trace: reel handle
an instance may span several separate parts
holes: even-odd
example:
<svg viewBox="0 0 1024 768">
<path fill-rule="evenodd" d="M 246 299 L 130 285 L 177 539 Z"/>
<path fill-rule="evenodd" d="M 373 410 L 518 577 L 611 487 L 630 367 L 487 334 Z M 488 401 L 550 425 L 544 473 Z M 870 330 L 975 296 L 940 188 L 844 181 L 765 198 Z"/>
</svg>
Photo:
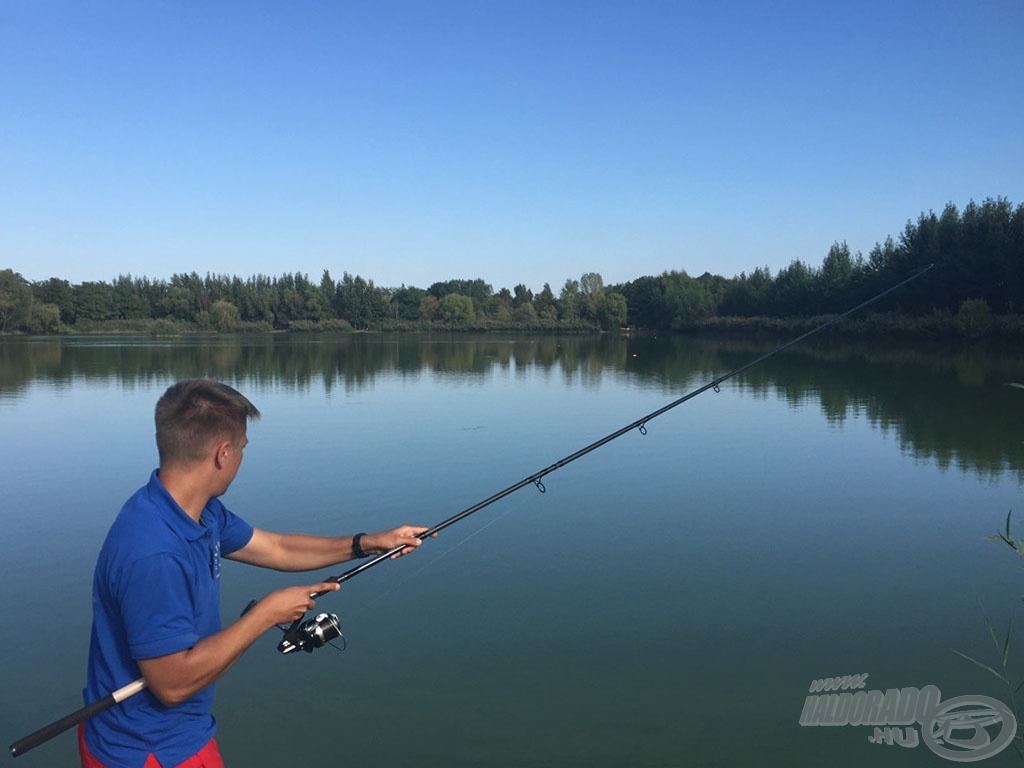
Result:
<svg viewBox="0 0 1024 768">
<path fill-rule="evenodd" d="M 288 628 L 284 630 L 284 636 L 278 645 L 278 651 L 283 654 L 287 654 L 302 649 L 300 626 L 304 617 L 303 616 L 293 622 Z"/>
</svg>

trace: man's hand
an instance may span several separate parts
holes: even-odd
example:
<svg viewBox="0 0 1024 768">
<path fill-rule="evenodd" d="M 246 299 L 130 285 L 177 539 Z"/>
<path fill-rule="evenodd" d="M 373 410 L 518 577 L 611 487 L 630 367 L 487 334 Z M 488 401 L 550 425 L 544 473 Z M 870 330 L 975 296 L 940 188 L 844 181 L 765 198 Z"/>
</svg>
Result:
<svg viewBox="0 0 1024 768">
<path fill-rule="evenodd" d="M 323 592 L 335 591 L 341 588 L 337 582 L 325 582 L 308 586 L 299 586 L 280 589 L 270 593 L 256 604 L 251 610 L 259 612 L 258 616 L 271 623 L 266 627 L 282 624 L 290 624 L 294 621 L 299 619 L 308 611 L 315 607 L 315 602 L 311 595 Z"/>
<path fill-rule="evenodd" d="M 405 525 L 391 530 L 373 534 L 364 535 L 360 543 L 363 550 L 368 553 L 377 554 L 385 553 L 402 545 L 403 549 L 393 555 L 391 560 L 410 553 L 422 544 L 422 539 L 418 536 L 428 530 L 424 527 Z M 436 537 L 436 533 L 431 536 Z"/>
</svg>

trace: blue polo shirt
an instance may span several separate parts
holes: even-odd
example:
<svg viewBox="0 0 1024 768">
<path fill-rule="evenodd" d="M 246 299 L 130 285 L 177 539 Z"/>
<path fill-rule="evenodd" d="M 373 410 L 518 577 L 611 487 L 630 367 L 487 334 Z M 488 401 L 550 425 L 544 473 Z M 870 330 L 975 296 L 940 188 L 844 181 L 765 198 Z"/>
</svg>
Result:
<svg viewBox="0 0 1024 768">
<path fill-rule="evenodd" d="M 101 549 L 93 580 L 93 623 L 84 703 L 90 703 L 142 676 L 136 660 L 154 658 L 185 650 L 220 630 L 219 599 L 220 557 L 241 549 L 249 542 L 254 528 L 212 498 L 201 513 L 201 525 L 192 520 L 171 497 L 154 470 L 148 483 L 127 501 L 112 526 Z M 211 685 L 178 706 L 166 707 L 147 689 L 90 719 L 86 725 L 86 741 L 93 754 L 110 768 L 140 768 L 152 752 L 163 766 L 175 766 L 195 754 L 212 738 L 217 725 L 211 713 L 215 685 Z"/>
</svg>

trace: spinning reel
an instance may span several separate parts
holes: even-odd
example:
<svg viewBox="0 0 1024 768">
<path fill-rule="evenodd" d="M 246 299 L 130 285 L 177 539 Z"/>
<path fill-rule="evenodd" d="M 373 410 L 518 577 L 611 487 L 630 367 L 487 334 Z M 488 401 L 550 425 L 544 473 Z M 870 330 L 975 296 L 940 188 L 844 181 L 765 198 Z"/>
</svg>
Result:
<svg viewBox="0 0 1024 768">
<path fill-rule="evenodd" d="M 340 637 L 344 640 L 337 615 L 323 612 L 305 621 L 299 620 L 295 622 L 289 627 L 281 627 L 284 632 L 284 637 L 278 645 L 278 651 L 283 654 L 287 654 L 297 651 L 304 651 L 310 653 L 315 649 L 323 646 Z"/>
<path fill-rule="evenodd" d="M 344 643 L 344 637 L 340 627 L 339 617 L 335 614 L 322 612 L 309 619 L 298 619 L 289 626 L 277 625 L 285 635 L 278 645 L 278 651 L 283 654 L 287 654 L 299 651 L 311 653 L 316 649 L 329 644 L 341 651 L 344 647 L 339 648 L 330 642 L 340 637 Z M 242 613 L 244 614 L 259 601 L 252 600 Z"/>
</svg>

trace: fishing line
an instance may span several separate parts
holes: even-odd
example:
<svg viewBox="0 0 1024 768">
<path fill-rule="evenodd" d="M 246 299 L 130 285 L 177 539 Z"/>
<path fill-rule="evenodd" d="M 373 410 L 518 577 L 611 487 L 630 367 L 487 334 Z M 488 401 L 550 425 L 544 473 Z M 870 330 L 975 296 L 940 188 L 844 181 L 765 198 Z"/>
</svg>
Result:
<svg viewBox="0 0 1024 768">
<path fill-rule="evenodd" d="M 646 435 L 648 422 L 709 390 L 719 393 L 723 383 L 808 338 L 828 328 L 922 276 L 932 268 L 931 263 L 909 277 L 838 315 L 747 363 L 722 375 L 584 447 L 439 523 L 416 537 L 424 540 L 528 485 L 534 485 L 542 494 L 546 490 L 543 480 L 546 476 L 635 429 L 642 435 Z M 311 650 L 302 629 L 303 625 L 301 618 L 291 625 L 278 646 L 279 653 L 287 654 L 302 650 Z M 326 581 L 340 584 L 381 563 L 389 560 L 404 549 L 404 545 L 400 545 Z M 310 595 L 314 599 L 334 590 L 324 590 Z"/>
<path fill-rule="evenodd" d="M 475 531 L 471 533 L 426 563 L 421 567 L 404 577 L 393 585 L 368 601 L 355 611 L 348 614 L 348 618 L 356 618 L 379 601 L 398 590 L 404 585 L 432 567 L 458 549 L 506 517 L 512 512 L 518 510 L 529 501 L 528 497 L 523 497 L 514 505 L 499 514 Z"/>
</svg>

